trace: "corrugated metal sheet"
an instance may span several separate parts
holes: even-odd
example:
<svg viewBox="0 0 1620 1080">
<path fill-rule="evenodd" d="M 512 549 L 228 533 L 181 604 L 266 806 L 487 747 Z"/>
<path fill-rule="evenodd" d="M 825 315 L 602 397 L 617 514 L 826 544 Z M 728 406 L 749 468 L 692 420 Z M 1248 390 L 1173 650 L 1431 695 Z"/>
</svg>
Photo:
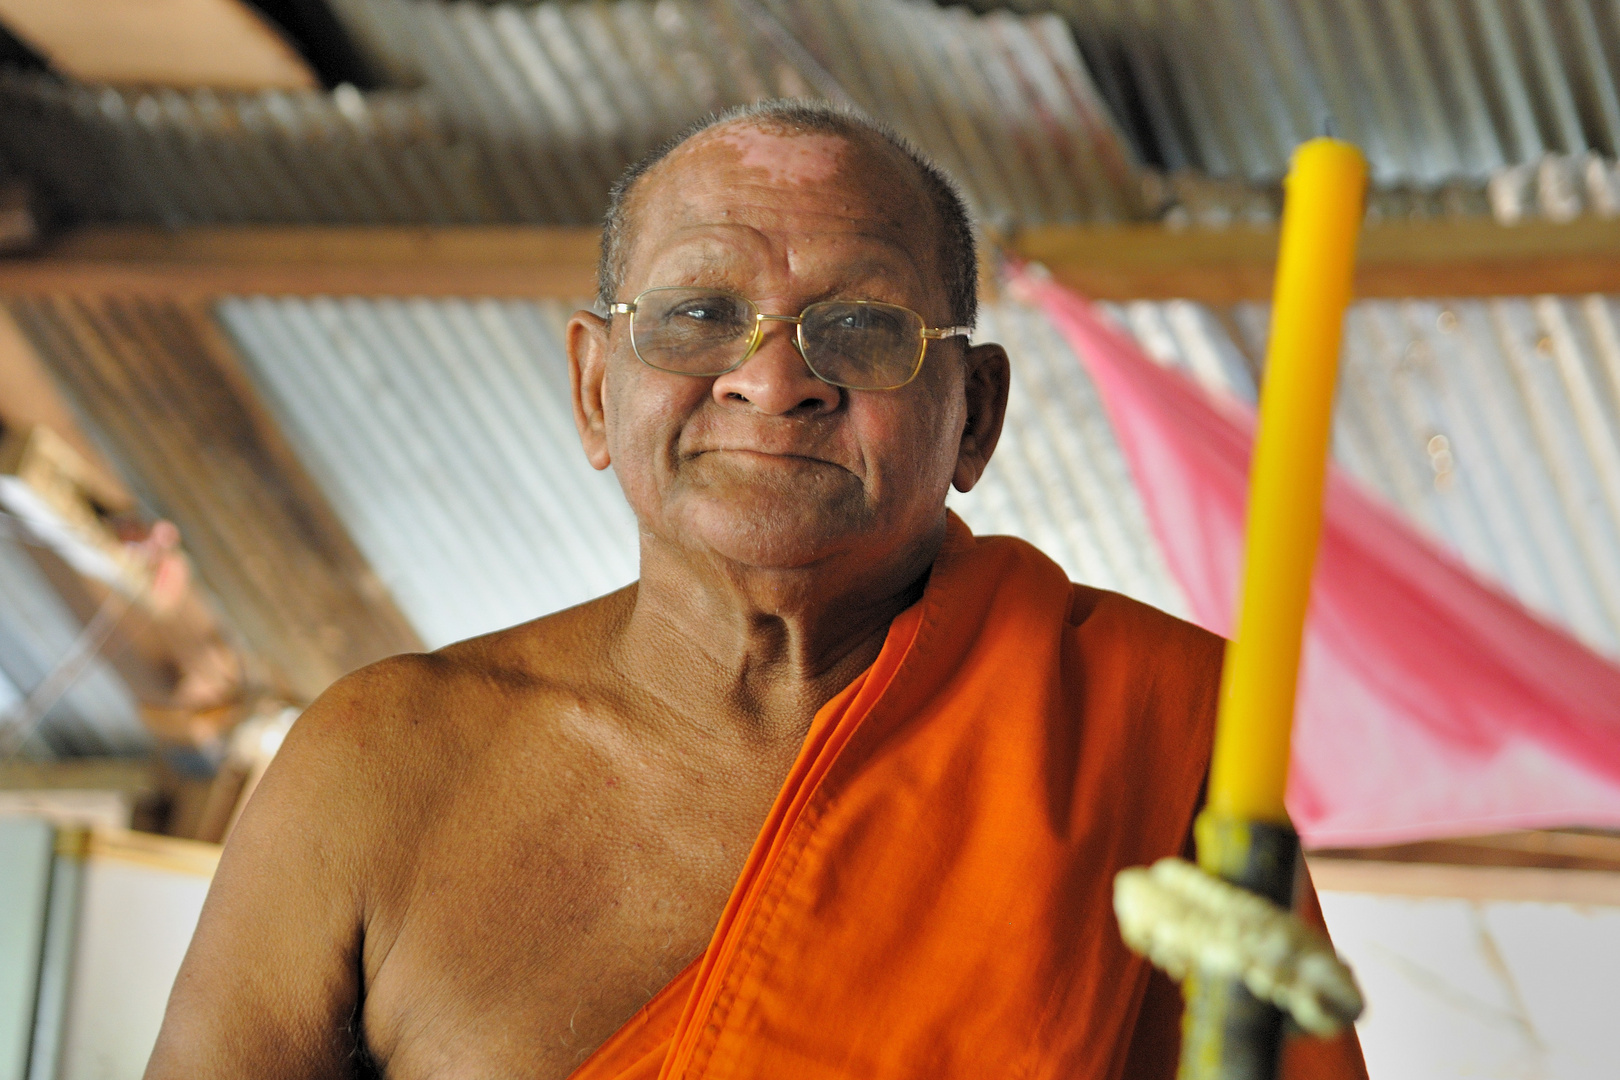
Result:
<svg viewBox="0 0 1620 1080">
<path fill-rule="evenodd" d="M 9 535 L 0 535 L 0 715 L 21 703 L 22 697 L 39 685 L 72 647 L 82 627 L 17 540 Z M 135 698 L 110 666 L 97 658 L 45 716 L 33 736 L 21 746 L 24 755 L 35 756 L 133 753 L 147 748 L 151 741 L 139 721 Z"/>
<path fill-rule="evenodd" d="M 851 0 L 772 0 L 774 6 L 861 107 L 896 126 L 960 180 L 981 218 L 992 225 L 1141 218 L 1157 210 L 1145 191 L 1137 163 L 1096 88 L 1073 39 L 1058 19 L 995 12 L 978 19 L 962 8 L 941 9 L 922 2 Z"/>
<path fill-rule="evenodd" d="M 1281 176 L 1291 147 L 1328 127 L 1367 149 L 1379 184 L 1437 186 L 1456 176 L 1483 180 L 1505 166 L 1537 161 L 1545 154 L 1620 153 L 1620 102 L 1615 73 L 1620 51 L 1620 9 L 1602 0 L 1322 0 L 1018 0 L 1010 6 L 1028 10 L 1059 10 L 1068 16 L 1105 94 L 1149 160 L 1177 169 L 1262 180 Z"/>
<path fill-rule="evenodd" d="M 907 133 L 960 180 L 983 220 L 999 228 L 1065 221 L 1146 219 L 1160 214 L 1210 224 L 1275 217 L 1279 179 L 1292 147 L 1327 124 L 1367 149 L 1375 170 L 1375 216 L 1575 214 L 1620 212 L 1620 173 L 1615 166 L 1616 12 L 1591 0 L 1429 0 L 1418 6 L 1375 0 L 1238 0 L 1207 7 L 1182 0 L 1056 0 L 1071 19 L 945 8 L 919 0 L 556 0 L 530 5 L 414 0 L 340 0 L 339 9 L 361 43 L 407 90 L 243 94 L 83 87 L 20 71 L 0 76 L 0 167 L 29 176 L 79 217 L 157 222 L 588 223 L 600 218 L 609 185 L 626 164 L 707 111 L 775 95 L 851 100 Z"/>
<path fill-rule="evenodd" d="M 625 0 L 519 6 L 403 0 L 344 0 L 341 10 L 385 68 L 417 86 L 409 91 L 239 94 L 78 86 L 22 71 L 0 74 L 0 165 L 29 176 L 76 214 L 93 219 L 165 222 L 592 223 L 601 218 L 610 184 L 629 162 L 712 110 L 778 95 L 851 99 L 906 132 L 958 176 L 981 215 L 995 223 L 1127 219 L 1146 214 L 1140 178 L 1065 26 L 1055 17 L 976 16 L 914 0 L 770 0 Z"/>
<path fill-rule="evenodd" d="M 586 463 L 573 426 L 561 326 L 578 304 L 524 302 L 245 299 L 223 302 L 218 309 L 263 396 L 359 548 L 430 647 L 504 626 L 589 599 L 632 581 L 637 573 L 636 524 L 611 475 L 595 473 Z"/>
<path fill-rule="evenodd" d="M 1350 472 L 1477 571 L 1600 651 L 1620 656 L 1620 298 L 1591 296 L 1455 301 L 1369 301 L 1355 304 L 1349 316 L 1333 450 Z M 1267 305 L 1248 304 L 1217 312 L 1189 302 L 1141 303 L 1112 308 L 1152 355 L 1191 372 L 1208 386 L 1252 401 L 1269 318 Z"/>
<path fill-rule="evenodd" d="M 1587 215 L 1608 219 L 1620 215 L 1620 163 L 1597 155 L 1547 154 L 1537 160 L 1499 168 L 1483 184 L 1470 177 L 1453 177 L 1434 187 L 1407 181 L 1368 190 L 1367 211 L 1368 221 L 1392 221 L 1492 217 L 1507 225 L 1534 218 L 1565 222 Z M 1234 223 L 1275 223 L 1282 208 L 1282 184 L 1237 178 L 1222 179 L 1182 170 L 1162 179 L 1163 220 L 1170 226 L 1225 227 Z"/>
<path fill-rule="evenodd" d="M 1012 301 L 984 305 L 975 339 L 1004 343 L 1012 359 L 1013 381 L 1003 435 L 986 474 L 970 494 L 952 493 L 948 502 L 976 532 L 1015 535 L 1029 540 L 1061 564 L 1074 580 L 1124 593 L 1162 609 L 1184 616 L 1187 604 L 1164 563 L 1126 463 L 1093 383 L 1061 335 L 1039 311 Z"/>
<path fill-rule="evenodd" d="M 204 90 L 124 90 L 67 84 L 45 76 L 0 71 L 0 156 L 13 172 L 32 178 L 53 201 L 88 220 L 153 222 L 175 226 L 204 223 L 447 224 L 521 220 L 520 207 L 493 183 L 484 148 L 451 132 L 432 98 L 416 93 L 362 93 L 346 87 L 335 92 L 228 94 Z"/>
<path fill-rule="evenodd" d="M 1066 27 L 1055 17 L 978 16 L 916 0 L 684 0 L 484 5 L 403 0 L 340 0 L 339 9 L 386 68 L 423 82 L 465 129 L 512 138 L 511 171 L 540 170 L 566 177 L 549 212 L 587 221 L 599 214 L 601 195 L 623 167 L 693 120 L 715 109 L 772 96 L 815 96 L 852 101 L 913 138 L 960 179 L 979 210 L 990 220 L 1034 222 L 1140 217 L 1141 188 L 1129 155 Z M 518 146 L 526 132 L 554 131 L 554 158 L 534 157 Z"/>
</svg>

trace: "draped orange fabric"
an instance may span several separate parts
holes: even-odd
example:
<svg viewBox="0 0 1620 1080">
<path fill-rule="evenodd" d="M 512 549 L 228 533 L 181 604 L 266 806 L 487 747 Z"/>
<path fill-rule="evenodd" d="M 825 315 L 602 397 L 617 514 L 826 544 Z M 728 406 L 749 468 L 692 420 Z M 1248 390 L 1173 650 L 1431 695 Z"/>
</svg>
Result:
<svg viewBox="0 0 1620 1080">
<path fill-rule="evenodd" d="M 1220 638 L 1124 597 L 1079 586 L 1029 544 L 1005 537 L 976 538 L 952 515 L 947 541 L 920 601 L 897 618 L 874 665 L 819 712 L 744 868 L 707 951 L 575 1072 L 573 1080 L 1046 1077 L 1080 1080 L 1173 1074 L 1179 1005 L 1174 988 L 1123 947 L 1111 911 L 1112 880 L 1118 869 L 1184 851 L 1207 767 L 1221 654 Z M 1363 1076 L 1352 1039 L 1317 1054 L 1311 1076 Z"/>
</svg>

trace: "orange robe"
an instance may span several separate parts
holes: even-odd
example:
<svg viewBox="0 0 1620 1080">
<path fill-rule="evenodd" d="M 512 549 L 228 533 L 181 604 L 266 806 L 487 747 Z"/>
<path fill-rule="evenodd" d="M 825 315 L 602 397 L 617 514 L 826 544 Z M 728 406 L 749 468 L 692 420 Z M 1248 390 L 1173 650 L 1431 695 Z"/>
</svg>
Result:
<svg viewBox="0 0 1620 1080">
<path fill-rule="evenodd" d="M 946 543 L 920 601 L 895 619 L 876 662 L 820 711 L 751 852 L 707 950 L 579 1068 L 572 1080 L 626 1080 L 1053 1077 L 1073 1080 L 1174 1075 L 1180 1001 L 1174 987 L 1122 945 L 1110 904 L 1115 872 L 1185 850 L 1208 763 L 1222 644 L 1214 635 L 1121 596 L 1071 584 L 1059 567 L 1022 540 L 975 537 L 952 515 Z M 1316 1067 L 1290 1073 L 1347 1078 L 1364 1075 L 1353 1038 L 1313 1048 Z"/>
</svg>

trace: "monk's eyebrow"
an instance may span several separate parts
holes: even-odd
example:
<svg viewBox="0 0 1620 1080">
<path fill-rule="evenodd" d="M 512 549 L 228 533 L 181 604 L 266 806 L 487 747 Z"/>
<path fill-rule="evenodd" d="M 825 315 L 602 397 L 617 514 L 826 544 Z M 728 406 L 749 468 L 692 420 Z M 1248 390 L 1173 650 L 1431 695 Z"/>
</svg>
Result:
<svg viewBox="0 0 1620 1080">
<path fill-rule="evenodd" d="M 824 299 L 881 283 L 903 288 L 907 286 L 924 284 L 924 274 L 908 257 L 908 266 L 903 269 L 897 268 L 893 263 L 870 259 L 861 260 L 851 265 L 843 276 L 843 281 L 818 295 L 816 299 Z"/>
<path fill-rule="evenodd" d="M 700 250 L 694 254 L 682 256 L 663 269 L 664 273 L 681 279 L 680 283 L 696 286 L 746 290 L 746 286 L 739 283 L 739 278 L 751 277 L 757 268 L 751 262 L 712 251 Z M 890 289 L 904 288 L 920 276 L 914 268 L 899 268 L 894 264 L 868 259 L 856 261 L 835 283 L 808 298 L 806 303 L 832 298 L 870 298 L 864 294 L 875 286 L 889 285 Z M 657 281 L 653 285 L 667 284 L 671 282 Z"/>
<path fill-rule="evenodd" d="M 659 267 L 659 276 L 672 275 L 682 279 L 680 283 L 706 287 L 736 287 L 734 280 L 739 272 L 748 273 L 753 269 L 749 261 L 731 255 L 711 244 L 694 243 L 676 249 L 665 265 Z M 660 280 L 650 282 L 654 286 L 674 283 Z"/>
</svg>

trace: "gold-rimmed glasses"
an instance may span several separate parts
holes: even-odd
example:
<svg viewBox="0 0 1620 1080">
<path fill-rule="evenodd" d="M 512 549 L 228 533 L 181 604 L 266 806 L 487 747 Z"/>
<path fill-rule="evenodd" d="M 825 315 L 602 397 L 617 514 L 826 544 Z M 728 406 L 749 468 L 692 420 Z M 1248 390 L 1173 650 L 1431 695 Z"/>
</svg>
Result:
<svg viewBox="0 0 1620 1080">
<path fill-rule="evenodd" d="M 630 301 L 610 304 L 609 314 L 629 314 L 631 347 L 642 362 L 661 371 L 711 378 L 737 369 L 751 357 L 763 341 L 766 321 L 795 323 L 794 344 L 812 373 L 824 382 L 847 389 L 886 390 L 902 388 L 919 373 L 928 341 L 971 334 L 971 327 L 929 328 L 921 315 L 903 306 L 874 301 L 835 300 L 812 303 L 795 316 L 762 313 L 752 300 L 727 290 L 682 286 L 648 288 Z"/>
</svg>

